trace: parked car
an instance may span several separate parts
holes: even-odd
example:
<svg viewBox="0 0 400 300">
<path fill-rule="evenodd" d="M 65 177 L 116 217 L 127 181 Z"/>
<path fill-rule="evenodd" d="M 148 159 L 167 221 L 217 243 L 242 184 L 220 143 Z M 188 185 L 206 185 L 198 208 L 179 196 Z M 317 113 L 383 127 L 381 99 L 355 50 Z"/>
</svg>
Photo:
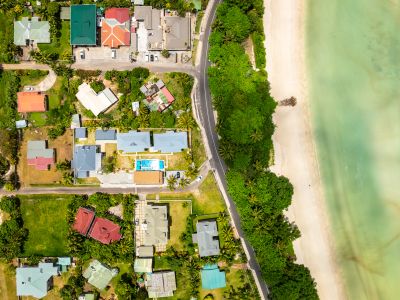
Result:
<svg viewBox="0 0 400 300">
<path fill-rule="evenodd" d="M 112 49 L 112 51 L 111 55 L 112 59 L 116 59 L 116 50 L 114 49 Z"/>
<path fill-rule="evenodd" d="M 154 55 L 150 55 L 150 61 L 153 62 L 154 62 Z"/>
<path fill-rule="evenodd" d="M 202 180 L 203 176 L 201 175 L 197 177 L 196 180 L 198 182 L 200 182 Z"/>
<path fill-rule="evenodd" d="M 154 58 L 155 61 L 158 61 L 159 59 L 158 55 L 155 55 Z"/>
<path fill-rule="evenodd" d="M 145 61 L 148 62 L 149 60 L 149 54 L 146 54 L 145 57 Z"/>
<path fill-rule="evenodd" d="M 80 51 L 80 57 L 81 59 L 85 59 L 85 53 L 83 49 L 81 50 Z"/>
</svg>

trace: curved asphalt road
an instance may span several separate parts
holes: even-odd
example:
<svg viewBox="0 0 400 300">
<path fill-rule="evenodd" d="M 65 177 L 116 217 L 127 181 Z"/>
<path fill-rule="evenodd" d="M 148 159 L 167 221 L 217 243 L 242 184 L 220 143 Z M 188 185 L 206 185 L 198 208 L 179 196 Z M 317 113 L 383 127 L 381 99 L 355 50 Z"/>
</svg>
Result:
<svg viewBox="0 0 400 300">
<path fill-rule="evenodd" d="M 212 158 L 210 161 L 211 166 L 214 170 L 215 175 L 219 177 L 226 195 L 227 195 L 227 187 L 225 175 L 227 168 L 220 156 L 218 150 L 218 136 L 215 130 L 215 120 L 213 110 L 211 95 L 208 83 L 207 71 L 210 64 L 208 60 L 208 54 L 209 46 L 208 42 L 211 31 L 211 26 L 215 18 L 216 8 L 221 1 L 221 0 L 209 3 L 212 5 L 209 16 L 204 27 L 205 31 L 200 38 L 202 42 L 201 60 L 196 73 L 198 80 L 198 84 L 196 92 L 196 97 L 198 100 L 198 111 L 200 119 L 205 131 Z M 242 244 L 248 254 L 249 266 L 256 278 L 255 277 L 262 299 L 268 299 L 269 290 L 261 275 L 261 270 L 256 258 L 254 251 L 250 244 L 246 240 L 240 225 L 240 218 L 234 203 L 229 196 L 225 198 L 228 200 L 227 206 L 228 206 L 233 224 L 236 228 L 242 242 Z"/>
</svg>

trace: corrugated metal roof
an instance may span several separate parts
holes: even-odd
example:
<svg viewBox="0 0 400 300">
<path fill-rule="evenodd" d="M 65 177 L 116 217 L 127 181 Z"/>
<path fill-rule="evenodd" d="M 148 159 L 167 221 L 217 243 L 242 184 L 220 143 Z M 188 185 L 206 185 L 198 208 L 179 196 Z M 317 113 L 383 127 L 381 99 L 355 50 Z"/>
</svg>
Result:
<svg viewBox="0 0 400 300">
<path fill-rule="evenodd" d="M 144 132 L 130 131 L 126 133 L 118 133 L 117 136 L 117 149 L 125 153 L 143 152 L 151 147 L 150 142 L 150 132 Z"/>
<path fill-rule="evenodd" d="M 166 32 L 165 41 L 165 48 L 168 50 L 190 50 L 191 46 L 191 29 L 190 31 L 191 25 L 190 18 L 186 17 L 172 16 L 165 16 L 165 34 Z"/>
<path fill-rule="evenodd" d="M 82 139 L 87 138 L 87 128 L 83 127 L 79 127 L 81 128 L 75 128 L 75 138 Z"/>
<path fill-rule="evenodd" d="M 71 30 L 70 41 L 71 45 L 96 45 L 96 32 L 97 28 L 96 19 L 96 5 L 71 5 Z"/>
<path fill-rule="evenodd" d="M 137 273 L 148 273 L 152 272 L 152 258 L 136 258 L 134 264 L 134 271 Z"/>
<path fill-rule="evenodd" d="M 32 296 L 37 298 L 41 298 L 47 295 L 48 287 L 48 280 L 53 276 L 58 275 L 58 267 L 56 267 L 51 263 L 39 263 L 38 267 L 21 267 L 16 269 L 16 278 L 17 296 Z"/>
<path fill-rule="evenodd" d="M 200 257 L 212 256 L 219 255 L 220 251 L 219 246 L 219 240 L 215 239 L 218 235 L 217 225 L 215 220 L 205 220 L 199 221 L 196 225 L 197 233 L 193 235 L 193 242 L 198 244 Z"/>
<path fill-rule="evenodd" d="M 83 277 L 87 279 L 90 284 L 91 284 L 100 290 L 103 290 L 108 285 L 111 280 L 116 274 L 111 270 L 96 260 L 95 260 L 90 263 L 90 264 L 88 268 L 83 272 Z"/>
<path fill-rule="evenodd" d="M 61 7 L 60 15 L 60 19 L 63 20 L 70 20 L 71 18 L 71 8 L 69 7 Z"/>
<path fill-rule="evenodd" d="M 75 146 L 74 153 L 74 158 L 72 162 L 72 165 L 75 170 L 75 172 L 77 172 L 82 175 L 89 171 L 95 171 L 96 169 L 96 162 L 97 146 L 95 145 L 87 145 L 83 146 Z M 79 173 L 82 172 L 84 173 Z"/>
<path fill-rule="evenodd" d="M 30 21 L 28 17 L 24 17 L 21 21 L 14 21 L 14 45 L 25 46 L 26 44 L 26 40 L 32 40 L 36 43 L 50 43 L 50 27 L 48 21 L 39 21 L 38 18 L 32 18 Z"/>
<path fill-rule="evenodd" d="M 154 133 L 153 136 L 154 146 L 155 150 L 160 151 L 163 153 L 176 152 L 180 152 L 184 149 L 188 148 L 187 132 L 178 132 L 168 131 L 164 133 Z"/>
<path fill-rule="evenodd" d="M 104 130 L 100 129 L 95 131 L 95 137 L 96 141 L 100 140 L 116 140 L 116 130 L 112 129 L 108 130 Z"/>
</svg>

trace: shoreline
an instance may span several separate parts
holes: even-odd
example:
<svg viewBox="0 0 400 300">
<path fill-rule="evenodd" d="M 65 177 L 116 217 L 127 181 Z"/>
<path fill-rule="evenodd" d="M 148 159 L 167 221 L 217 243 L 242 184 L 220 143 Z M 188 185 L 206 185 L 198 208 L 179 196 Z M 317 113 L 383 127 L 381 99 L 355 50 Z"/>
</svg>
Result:
<svg viewBox="0 0 400 300">
<path fill-rule="evenodd" d="M 266 39 L 265 44 L 267 56 L 267 65 L 268 79 L 271 85 L 271 95 L 278 101 L 293 96 L 297 98 L 297 103 L 295 107 L 277 107 L 273 120 L 276 127 L 273 139 L 275 157 L 274 164 L 270 169 L 274 174 L 287 176 L 295 188 L 292 203 L 286 214 L 291 222 L 295 222 L 301 232 L 301 237 L 293 243 L 297 263 L 302 264 L 308 267 L 317 284 L 318 295 L 322 299 L 345 299 L 344 288 L 335 256 L 328 215 L 317 157 L 316 147 L 312 132 L 310 107 L 307 92 L 306 62 L 305 51 L 305 23 L 306 5 L 302 1 L 290 0 L 264 0 L 265 11 L 263 20 Z"/>
</svg>

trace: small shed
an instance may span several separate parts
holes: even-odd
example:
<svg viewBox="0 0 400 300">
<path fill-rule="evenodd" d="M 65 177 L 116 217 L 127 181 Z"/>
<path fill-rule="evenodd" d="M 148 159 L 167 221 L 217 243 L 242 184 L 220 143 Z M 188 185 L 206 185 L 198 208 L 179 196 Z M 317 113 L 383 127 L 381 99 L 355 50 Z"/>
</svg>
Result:
<svg viewBox="0 0 400 300">
<path fill-rule="evenodd" d="M 68 268 L 71 264 L 71 257 L 58 257 L 57 264 L 58 266 L 59 264 L 62 273 L 67 272 L 68 270 Z"/>
<path fill-rule="evenodd" d="M 60 19 L 63 20 L 70 20 L 71 18 L 71 8 L 69 7 L 61 7 L 60 15 Z"/>
<path fill-rule="evenodd" d="M 137 249 L 137 256 L 142 258 L 147 257 L 153 257 L 154 255 L 154 250 L 153 246 L 139 246 Z"/>
<path fill-rule="evenodd" d="M 87 128 L 83 127 L 79 127 L 81 128 L 75 128 L 75 138 L 80 139 L 87 139 Z"/>
<path fill-rule="evenodd" d="M 134 264 L 134 271 L 137 273 L 151 273 L 152 271 L 152 258 L 136 258 Z"/>
<path fill-rule="evenodd" d="M 16 128 L 18 129 L 25 128 L 29 125 L 28 124 L 26 120 L 20 120 L 16 121 Z"/>
</svg>

